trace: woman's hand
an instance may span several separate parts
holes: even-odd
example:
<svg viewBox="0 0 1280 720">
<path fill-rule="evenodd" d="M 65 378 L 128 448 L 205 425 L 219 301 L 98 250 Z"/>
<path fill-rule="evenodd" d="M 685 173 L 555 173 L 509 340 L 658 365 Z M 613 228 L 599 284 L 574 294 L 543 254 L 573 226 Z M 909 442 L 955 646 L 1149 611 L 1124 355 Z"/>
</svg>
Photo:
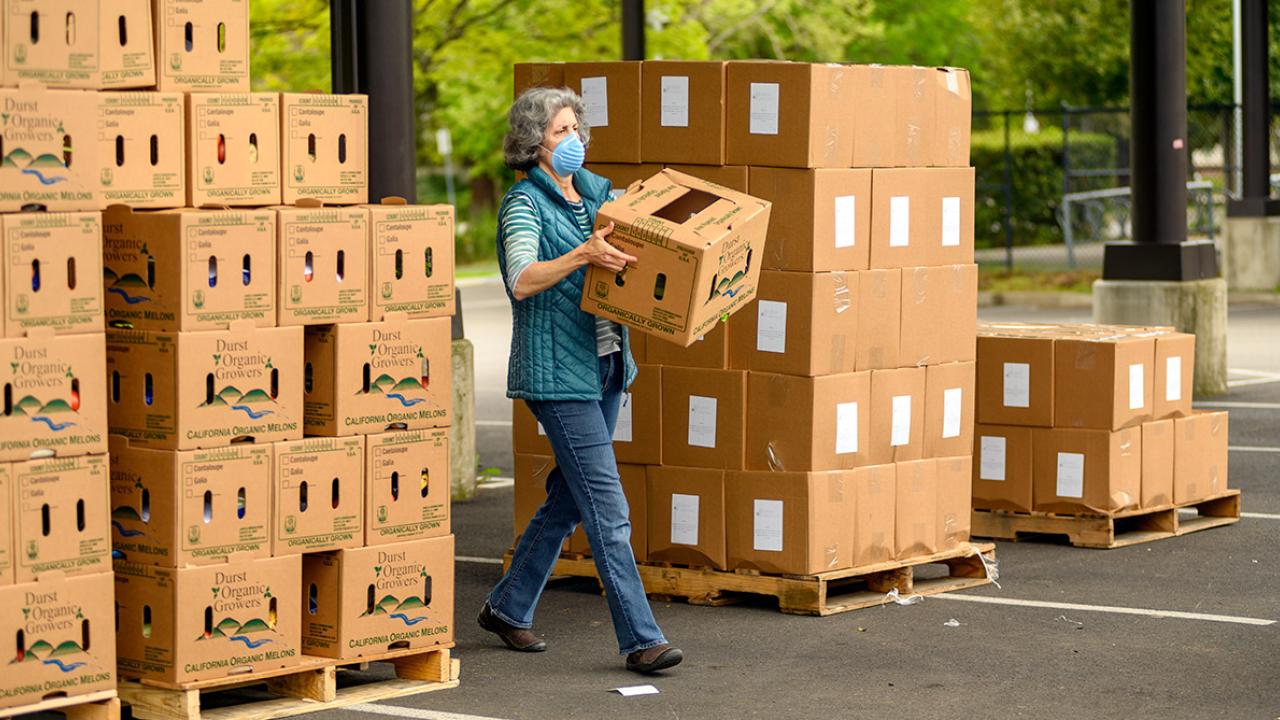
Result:
<svg viewBox="0 0 1280 720">
<path fill-rule="evenodd" d="M 634 265 L 638 262 L 637 258 L 621 251 L 608 242 L 606 238 L 614 230 L 614 223 L 610 222 L 607 227 L 597 229 L 577 250 L 581 258 L 585 263 L 597 266 L 612 272 L 620 272 L 628 265 Z"/>
</svg>

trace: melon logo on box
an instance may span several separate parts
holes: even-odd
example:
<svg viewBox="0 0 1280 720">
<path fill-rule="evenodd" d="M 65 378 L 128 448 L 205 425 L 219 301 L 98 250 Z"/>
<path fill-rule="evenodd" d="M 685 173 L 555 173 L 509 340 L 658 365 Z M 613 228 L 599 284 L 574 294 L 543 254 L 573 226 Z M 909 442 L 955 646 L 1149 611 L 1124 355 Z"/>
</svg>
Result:
<svg viewBox="0 0 1280 720">
<path fill-rule="evenodd" d="M 732 298 L 740 292 L 740 288 L 734 287 L 748 276 L 753 253 L 752 247 L 749 243 L 746 248 L 744 265 L 742 269 L 722 277 L 719 272 L 712 277 L 711 292 L 704 304 L 709 303 L 718 296 Z M 722 254 L 719 258 L 719 264 L 723 267 L 727 257 Z M 735 259 L 730 255 L 729 262 L 733 263 Z"/>
<path fill-rule="evenodd" d="M 373 607 L 361 613 L 360 617 L 383 615 L 397 620 L 410 627 L 428 619 L 425 615 L 417 614 L 431 603 L 431 580 L 426 571 L 425 566 L 415 563 L 407 565 L 393 565 L 388 561 L 405 560 L 405 553 L 391 553 L 379 552 L 384 564 L 374 565 L 375 583 L 378 592 L 384 593 Z M 395 594 L 394 590 L 421 586 L 424 590 L 422 596 L 411 594 L 402 599 Z"/>
<path fill-rule="evenodd" d="M 357 395 L 379 393 L 398 402 L 404 407 L 411 407 L 426 401 L 426 397 L 411 397 L 411 395 L 425 394 L 430 382 L 430 361 L 426 357 L 422 347 L 411 343 L 399 342 L 402 332 L 374 330 L 374 342 L 369 343 L 370 358 L 365 367 L 364 381 Z M 370 377 L 376 372 L 376 377 Z"/>
<path fill-rule="evenodd" d="M 206 398 L 197 407 L 225 407 L 244 413 L 252 420 L 259 420 L 275 411 L 262 407 L 267 404 L 274 405 L 275 401 L 271 393 L 259 387 L 243 390 L 227 381 L 243 380 L 260 381 L 274 369 L 271 358 L 255 353 L 247 355 L 234 355 L 228 350 L 248 350 L 246 342 L 229 342 L 221 339 L 216 342 L 224 352 L 211 354 L 215 372 L 209 374 L 206 387 Z M 215 382 L 219 380 L 226 382 L 219 390 Z"/>
<path fill-rule="evenodd" d="M 111 523 L 116 532 L 122 537 L 131 538 L 145 535 L 145 530 L 126 527 L 125 523 L 145 525 L 149 520 L 149 515 L 145 517 L 131 505 L 126 504 L 117 506 L 111 510 Z M 132 479 L 133 487 L 140 496 L 145 490 L 140 477 L 123 471 L 112 470 L 113 482 L 118 478 L 127 481 Z M 143 513 L 150 513 L 144 509 Z"/>
<path fill-rule="evenodd" d="M 127 304 L 132 305 L 151 300 L 147 293 L 151 286 L 147 281 L 137 273 L 129 272 L 121 275 L 104 263 L 103 269 L 105 290 L 122 298 Z M 148 277 L 154 275 L 155 259 L 149 252 L 147 244 L 143 241 L 136 249 L 132 247 L 136 241 L 126 240 L 122 241 L 112 240 L 104 250 L 104 259 L 109 260 L 115 259 L 125 263 L 143 263 L 147 268 Z"/>
<path fill-rule="evenodd" d="M 17 64 L 25 64 L 28 55 L 27 46 L 25 43 L 16 45 L 14 59 Z"/>
<path fill-rule="evenodd" d="M 76 625 L 85 621 L 81 606 L 73 604 L 52 605 L 58 602 L 58 592 L 39 592 L 27 591 L 24 599 L 22 632 L 18 635 L 31 642 L 25 646 L 20 642 L 17 648 L 16 656 L 10 663 L 38 662 L 44 665 L 56 667 L 63 673 L 69 673 L 85 665 L 84 661 L 66 661 L 67 656 L 85 654 L 85 649 L 77 641 L 69 639 L 55 645 L 41 637 L 47 633 L 73 631 Z"/>
<path fill-rule="evenodd" d="M 32 422 L 44 424 L 51 431 L 60 432 L 78 424 L 68 418 L 60 422 L 56 418 L 77 414 L 80 407 L 79 383 L 69 364 L 47 361 L 48 348 L 25 350 L 20 346 L 15 348 L 15 359 L 10 361 L 10 371 L 14 378 L 13 386 L 31 389 L 23 397 L 12 405 L 10 415 L 28 415 Z M 59 392 L 69 389 L 69 398 L 56 397 L 47 401 L 41 400 L 34 392 L 41 388 Z"/>
<path fill-rule="evenodd" d="M 248 581 L 246 573 L 225 574 L 220 571 L 215 575 L 223 585 L 211 587 L 212 604 L 205 609 L 205 626 L 197 641 L 225 638 L 230 641 L 242 643 L 251 650 L 272 642 L 271 638 L 252 638 L 251 635 L 273 631 L 275 622 L 274 609 L 267 619 L 252 617 L 242 622 L 230 613 L 238 611 L 251 611 L 260 607 L 272 597 L 269 587 L 253 583 L 243 586 L 235 584 Z M 214 623 L 214 613 L 222 615 L 221 619 Z"/>
<path fill-rule="evenodd" d="M 44 144 L 62 142 L 62 158 L 47 152 L 35 157 L 21 145 L 15 146 L 0 159 L 0 166 L 19 168 L 21 174 L 34 176 L 40 184 L 47 186 L 68 180 L 65 175 L 55 174 L 58 170 L 66 171 L 72 159 L 71 139 L 65 132 L 62 121 L 40 116 L 39 104 L 35 101 L 19 101 L 6 97 L 4 109 L 0 114 L 0 122 L 4 127 L 3 134 L 8 141 L 20 140 Z"/>
</svg>

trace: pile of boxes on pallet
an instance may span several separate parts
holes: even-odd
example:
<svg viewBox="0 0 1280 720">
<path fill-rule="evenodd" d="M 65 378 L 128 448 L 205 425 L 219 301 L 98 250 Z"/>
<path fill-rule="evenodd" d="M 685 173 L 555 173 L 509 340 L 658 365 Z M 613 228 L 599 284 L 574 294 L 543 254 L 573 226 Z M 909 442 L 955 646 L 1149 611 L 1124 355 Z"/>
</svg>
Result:
<svg viewBox="0 0 1280 720">
<path fill-rule="evenodd" d="M 1094 515 L 1195 503 L 1227 490 L 1227 413 L 1192 410 L 1192 383 L 1196 337 L 1164 328 L 1093 325 L 984 324 L 979 327 L 973 504 L 975 509 L 1079 515 Z"/>
<path fill-rule="evenodd" d="M 655 264 L 659 254 L 615 229 L 612 240 L 642 260 L 620 277 L 592 268 L 586 279 L 583 306 L 644 331 L 630 333 L 640 375 L 623 401 L 614 444 L 631 513 L 633 548 L 639 560 L 772 573 L 812 573 L 902 561 L 958 548 L 969 540 L 977 275 L 973 259 L 974 172 L 968 165 L 970 102 L 968 72 L 953 68 L 850 66 L 763 61 L 721 62 L 647 61 L 516 66 L 516 93 L 531 85 L 564 85 L 582 94 L 591 135 L 587 165 L 627 194 L 601 210 L 601 221 L 648 213 L 676 222 L 698 217 L 685 248 L 695 247 L 714 217 L 717 197 L 745 205 L 741 192 L 772 203 L 765 242 L 739 251 L 711 244 L 721 264 L 687 271 L 687 249 Z M 555 460 L 529 409 L 516 402 L 514 417 L 517 534 L 543 499 L 543 482 Z M 685 187 L 675 208 L 648 199 L 673 184 Z M 704 297 L 721 300 L 707 323 L 696 311 Z M 567 550 L 590 552 L 579 529 Z M 694 311 L 685 313 L 687 294 L 694 294 Z"/>
<path fill-rule="evenodd" d="M 452 640 L 453 540 L 449 527 L 450 317 L 454 312 L 452 207 L 367 203 L 367 102 L 365 96 L 249 92 L 248 3 L 243 0 L 2 0 L 4 161 L 0 169 L 4 264 L 5 429 L 0 474 L 0 581 L 21 583 L 0 589 L 0 634 L 17 632 L 20 661 L 0 686 L 0 707 L 55 692 L 80 693 L 114 686 L 116 675 L 181 683 L 289 666 L 307 655 L 344 658 Z"/>
</svg>

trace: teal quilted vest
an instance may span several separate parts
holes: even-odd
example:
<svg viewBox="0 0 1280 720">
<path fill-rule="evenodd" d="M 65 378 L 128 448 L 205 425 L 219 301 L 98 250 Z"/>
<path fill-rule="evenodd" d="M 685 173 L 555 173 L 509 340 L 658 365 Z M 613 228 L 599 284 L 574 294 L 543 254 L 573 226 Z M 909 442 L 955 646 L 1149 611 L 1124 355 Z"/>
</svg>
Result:
<svg viewBox="0 0 1280 720">
<path fill-rule="evenodd" d="M 554 286 L 523 300 L 517 300 L 507 288 L 513 314 L 513 327 L 508 376 L 508 396 L 535 401 L 560 400 L 600 400 L 601 388 L 596 350 L 595 316 L 579 309 L 586 272 L 585 266 L 573 272 Z M 521 193 L 532 199 L 542 227 L 537 260 L 541 262 L 559 257 L 579 246 L 584 238 L 564 197 L 552 179 L 538 166 L 507 192 L 499 217 L 512 194 Z M 592 218 L 609 196 L 611 182 L 584 169 L 574 174 L 573 182 Z M 622 327 L 622 342 L 626 387 L 635 379 L 636 368 L 629 349 L 629 331 Z M 498 260 L 504 279 L 507 274 L 504 240 L 500 227 L 497 239 Z"/>
</svg>

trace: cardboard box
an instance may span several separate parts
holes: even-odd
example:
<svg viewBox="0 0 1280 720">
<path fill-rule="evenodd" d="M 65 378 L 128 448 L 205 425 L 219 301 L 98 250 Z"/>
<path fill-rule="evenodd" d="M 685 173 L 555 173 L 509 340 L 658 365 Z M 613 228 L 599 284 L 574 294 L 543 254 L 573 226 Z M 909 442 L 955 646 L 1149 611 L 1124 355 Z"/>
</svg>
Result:
<svg viewBox="0 0 1280 720">
<path fill-rule="evenodd" d="M 664 465 L 729 469 L 744 469 L 746 389 L 746 373 L 741 371 L 665 367 L 662 374 L 662 461 Z"/>
<path fill-rule="evenodd" d="M 393 544 L 408 539 L 444 536 L 450 534 L 450 434 L 447 428 L 401 431 L 368 435 L 366 439 L 365 502 L 365 546 Z"/>
<path fill-rule="evenodd" d="M 923 456 L 926 377 L 926 368 L 903 368 L 905 369 L 871 371 L 871 405 L 868 454 L 865 461 L 870 464 L 881 464 L 919 459 Z"/>
<path fill-rule="evenodd" d="M 247 92 L 250 88 L 249 0 L 153 0 L 153 17 L 156 48 L 157 89 L 163 91 L 206 92 Z"/>
<path fill-rule="evenodd" d="M 104 212 L 103 281 L 105 286 L 106 318 L 111 327 L 169 331 L 213 330 L 227 328 L 233 322 L 246 320 L 260 327 L 276 325 L 276 213 L 269 209 L 221 210 L 178 209 L 136 213 L 132 208 L 116 205 Z"/>
<path fill-rule="evenodd" d="M 312 438 L 272 444 L 272 523 L 271 553 L 277 556 L 298 553 L 308 553 L 363 546 L 364 540 L 364 507 L 365 439 L 356 435 L 342 438 Z"/>
<path fill-rule="evenodd" d="M 893 67 L 881 65 L 852 65 L 845 68 L 852 81 L 856 107 L 876 110 L 850 113 L 853 125 L 852 157 L 847 166 L 855 168 L 882 168 L 905 164 L 908 143 L 919 141 L 916 133 L 906 126 L 900 126 L 896 108 L 896 86 L 907 79 Z"/>
<path fill-rule="evenodd" d="M 112 546 L 115 557 L 133 562 L 167 567 L 220 564 L 232 557 L 239 559 L 263 558 L 271 556 L 272 489 L 272 445 L 245 444 L 206 450 L 182 451 L 159 450 L 133 446 L 128 439 L 114 434 L 110 439 L 110 475 Z"/>
<path fill-rule="evenodd" d="M 871 183 L 870 268 L 912 267 L 966 264 L 974 262 L 974 168 L 894 168 L 872 170 Z"/>
<path fill-rule="evenodd" d="M 722 470 L 667 466 L 649 466 L 647 473 L 648 558 L 650 562 L 667 562 L 727 570 L 725 494 L 726 478 Z"/>
<path fill-rule="evenodd" d="M 972 455 L 966 454 L 962 456 L 937 458 L 938 493 L 938 523 L 937 527 L 938 539 L 938 552 L 954 549 L 970 540 L 972 509 Z"/>
<path fill-rule="evenodd" d="M 301 328 L 256 328 L 248 321 L 236 321 L 229 330 L 176 333 L 114 329 L 108 331 L 106 368 L 111 387 L 110 429 L 140 446 L 178 450 L 219 447 L 246 441 L 261 443 L 302 438 L 303 428 L 303 369 Z"/>
<path fill-rule="evenodd" d="M 978 423 L 1051 427 L 1054 423 L 1054 338 L 996 334 L 997 330 L 987 327 L 979 327 L 976 345 L 976 364 L 977 382 L 976 419 Z"/>
<path fill-rule="evenodd" d="M 0 231 L 3 235 L 3 279 L 0 284 L 5 289 L 4 328 L 6 337 L 23 337 L 32 328 L 48 327 L 61 334 L 103 332 L 102 267 L 102 218 L 99 212 L 76 212 L 72 213 L 25 213 L 0 215 Z"/>
<path fill-rule="evenodd" d="M 855 345 L 855 370 L 893 369 L 898 367 L 901 344 L 901 295 L 903 279 L 901 269 L 861 271 L 857 273 L 858 287 L 856 311 L 858 332 Z"/>
<path fill-rule="evenodd" d="M 1145 422 L 1141 426 L 1142 477 L 1140 507 L 1151 508 L 1172 504 L 1174 495 L 1174 474 L 1175 454 L 1174 419 Z"/>
<path fill-rule="evenodd" d="M 1228 414 L 1224 411 L 1196 411 L 1191 416 L 1174 419 L 1174 478 L 1173 501 L 1178 504 L 1190 503 L 1219 494 L 1228 489 Z"/>
<path fill-rule="evenodd" d="M 976 360 L 976 341 L 978 268 L 975 264 L 946 266 L 906 268 L 902 269 L 902 299 L 899 365 L 918 366 Z"/>
<path fill-rule="evenodd" d="M 281 93 L 279 102 L 282 188 L 282 201 L 288 205 L 308 197 L 331 204 L 362 204 L 368 202 L 368 99 L 364 94 Z"/>
<path fill-rule="evenodd" d="M 618 463 L 649 464 L 660 464 L 662 460 L 662 368 L 657 365 L 639 365 L 636 380 L 623 394 L 613 434 L 613 448 Z"/>
<path fill-rule="evenodd" d="M 756 471 L 818 471 L 848 469 L 868 464 L 870 454 L 871 372 L 849 373 L 812 378 L 753 372 L 748 374 L 746 456 L 746 468 Z"/>
<path fill-rule="evenodd" d="M 1031 512 L 1033 503 L 1033 429 L 1028 427 L 978 424 L 975 428 L 974 456 L 972 466 L 972 501 L 974 509 L 1009 510 L 1019 512 Z"/>
<path fill-rule="evenodd" d="M 556 467 L 556 463 L 549 450 L 546 454 L 527 454 L 517 451 L 514 456 L 513 509 L 513 547 L 517 543 L 532 519 L 547 497 L 547 478 Z M 566 537 L 562 545 L 562 551 L 569 552 L 571 542 L 589 550 L 587 539 L 579 524 L 570 537 Z"/>
<path fill-rule="evenodd" d="M 703 335 L 687 346 L 656 338 L 647 343 L 646 353 L 648 361 L 658 365 L 681 367 L 696 367 L 712 369 L 730 369 L 730 330 L 727 323 L 722 322 L 714 325 Z M 748 313 L 739 313 L 738 318 Z"/>
<path fill-rule="evenodd" d="M 111 551 L 111 529 L 109 524 L 108 461 L 104 455 L 62 458 L 52 458 L 14 463 L 12 467 L 12 501 L 14 517 L 15 582 L 22 583 L 40 580 L 45 574 L 59 572 L 70 576 L 109 572 Z"/>
<path fill-rule="evenodd" d="M 933 68 L 914 66 L 894 66 L 886 69 L 890 77 L 893 90 L 895 112 L 893 145 L 895 150 L 895 165 L 899 167 L 916 167 L 930 165 L 935 147 L 937 100 L 937 90 Z"/>
<path fill-rule="evenodd" d="M 741 165 L 717 165 L 667 164 L 666 168 L 679 172 L 743 193 L 749 193 L 749 167 Z"/>
<path fill-rule="evenodd" d="M 853 477 L 855 514 L 852 528 L 854 540 L 853 554 L 855 567 L 862 567 L 890 561 L 896 557 L 896 467 L 893 463 L 858 468 L 852 472 Z"/>
<path fill-rule="evenodd" d="M 927 367 L 924 407 L 925 416 L 923 446 L 924 457 L 936 458 L 971 454 L 974 446 L 973 439 L 975 392 L 975 362 L 962 362 Z"/>
<path fill-rule="evenodd" d="M 305 393 L 305 424 L 308 434 L 334 436 L 375 433 L 397 429 L 412 430 L 450 426 L 452 418 L 452 376 L 450 322 L 448 318 L 409 320 L 397 313 L 380 322 L 307 326 L 305 333 L 305 357 L 311 373 L 309 387 Z"/>
<path fill-rule="evenodd" d="M 280 106 L 278 96 L 273 93 L 239 93 L 192 93 L 187 95 L 187 205 L 194 207 L 209 205 L 242 206 L 274 205 L 281 202 Z M 161 0 L 175 3 L 181 0 Z"/>
<path fill-rule="evenodd" d="M 4 115 L 5 142 L 0 151 L 0 212 L 16 212 L 33 206 L 48 211 L 98 210 L 102 208 L 98 135 L 99 95 L 93 92 L 74 90 L 51 90 L 35 84 L 26 84 L 16 88 L 0 88 L 0 107 Z"/>
<path fill-rule="evenodd" d="M 896 463 L 895 555 L 899 560 L 933 554 L 938 550 L 939 512 L 938 500 L 939 496 L 937 462 L 934 458 Z"/>
<path fill-rule="evenodd" d="M 184 99 L 181 93 L 135 92 L 118 92 L 100 94 L 100 125 L 98 133 L 102 201 L 105 205 L 126 204 L 136 208 L 176 208 L 186 203 L 186 176 Z"/>
<path fill-rule="evenodd" d="M 854 515 L 855 492 L 852 473 L 844 472 L 732 472 L 725 480 L 725 499 L 727 564 L 730 568 L 782 574 L 813 574 L 852 567 L 853 562 L 853 535 L 849 528 Z"/>
<path fill-rule="evenodd" d="M 853 151 L 853 127 L 854 85 L 847 69 L 841 66 L 773 61 L 733 61 L 726 67 L 726 115 L 725 160 L 726 164 L 808 168 L 847 168 Z"/>
<path fill-rule="evenodd" d="M 0 689 L 0 709 L 39 703 L 48 696 L 62 694 L 72 696 L 116 689 L 116 651 L 112 573 L 100 573 L 72 577 L 50 576 L 41 581 L 0 587 L 0 632 L 4 637 L 17 640 L 16 652 L 6 664 L 5 682 Z"/>
<path fill-rule="evenodd" d="M 404 313 L 411 319 L 452 316 L 455 311 L 454 268 L 454 209 L 448 205 L 406 205 L 401 198 L 387 197 L 379 205 L 367 205 L 370 215 L 370 321 L 379 321 L 394 313 Z"/>
<path fill-rule="evenodd" d="M 647 179 L 664 169 L 661 164 L 651 163 L 637 164 L 615 163 L 593 163 L 586 164 L 587 170 L 607 179 L 611 182 L 612 186 L 611 196 L 615 198 L 624 195 L 630 184 Z"/>
<path fill-rule="evenodd" d="M 368 318 L 369 295 L 369 214 L 365 208 L 324 208 L 304 200 L 298 207 L 277 207 L 277 264 L 278 322 L 280 326 L 363 322 Z"/>
<path fill-rule="evenodd" d="M 857 306 L 859 274 L 839 272 L 817 274 L 774 271 L 762 271 L 756 299 L 730 320 L 731 365 L 735 368 L 813 376 L 855 371 L 859 315 Z"/>
<path fill-rule="evenodd" d="M 753 166 L 750 170 L 749 193 L 774 204 L 762 266 L 768 270 L 789 270 L 808 272 L 863 270 L 868 268 L 870 249 L 872 171 L 863 169 L 821 169 L 807 170 Z"/>
<path fill-rule="evenodd" d="M 725 63 L 721 61 L 678 61 L 648 60 L 642 63 L 641 106 L 641 159 L 645 162 L 666 163 L 670 162 L 712 166 L 724 166 L 725 106 Z"/>
<path fill-rule="evenodd" d="M 642 333 L 633 333 L 627 332 L 627 340 L 635 363 L 642 364 L 648 363 L 647 356 L 648 336 Z"/>
<path fill-rule="evenodd" d="M 641 139 L 642 87 L 641 79 L 642 62 L 568 62 L 564 66 L 564 85 L 581 96 L 585 107 L 585 117 L 580 119 L 590 130 L 589 160 L 593 162 L 620 163 L 638 163 L 642 161 Z"/>
<path fill-rule="evenodd" d="M 1155 418 L 1185 417 L 1192 413 L 1193 386 L 1196 337 L 1192 334 L 1169 332 L 1155 336 L 1155 351 L 1152 414 Z"/>
<path fill-rule="evenodd" d="M 303 557 L 302 584 L 307 596 L 307 609 L 302 614 L 302 649 L 309 655 L 340 658 L 353 658 L 410 648 L 423 648 L 452 643 L 454 635 L 454 539 L 452 535 L 368 548 L 348 549 L 328 553 L 310 554 Z"/>
<path fill-rule="evenodd" d="M 601 207 L 596 220 L 597 228 L 616 223 L 608 241 L 637 258 L 639 263 L 615 274 L 596 266 L 587 269 L 581 308 L 678 344 L 689 345 L 723 317 L 736 311 L 754 297 L 760 269 L 759 254 L 763 249 L 771 204 L 672 170 L 667 170 L 634 186 L 626 195 Z"/>
<path fill-rule="evenodd" d="M 47 86 L 94 89 L 145 88 L 155 84 L 150 0 L 5 0 L 0 6 L 4 36 L 0 44 L 4 49 L 0 80 L 7 86 L 26 81 L 38 82 Z"/>
<path fill-rule="evenodd" d="M 116 560 L 115 564 L 116 640 L 120 676 L 129 679 L 147 678 L 172 683 L 221 678 L 293 666 L 300 660 L 301 594 L 301 555 L 232 561 L 224 564 L 173 569 Z"/>
<path fill-rule="evenodd" d="M 524 401 L 518 398 L 512 400 L 513 414 L 513 453 L 518 454 L 531 454 L 549 456 L 553 453 L 545 430 Z"/>
<path fill-rule="evenodd" d="M 107 449 L 107 397 L 104 374 L 104 343 L 102 335 L 55 335 L 48 327 L 31 330 L 26 338 L 0 340 L 0 384 L 14 389 L 12 411 L 0 417 L 0 461 L 19 461 L 34 457 L 69 456 L 106 453 Z"/>
<path fill-rule="evenodd" d="M 954 67 L 932 68 L 935 87 L 936 110 L 933 139 L 933 146 L 928 165 L 947 167 L 966 167 L 970 165 L 970 151 L 972 107 L 970 77 L 968 70 Z"/>
<path fill-rule="evenodd" d="M 527 90 L 536 87 L 561 87 L 565 86 L 564 77 L 564 67 L 563 63 L 547 62 L 530 62 L 528 63 L 516 63 L 513 67 L 513 99 L 517 98 Z"/>
<path fill-rule="evenodd" d="M 1138 507 L 1141 497 L 1142 451 L 1141 444 L 1142 434 L 1139 426 L 1116 431 L 1085 429 L 1034 429 L 1033 434 L 1033 487 L 1034 507 L 1036 511 L 1071 514 L 1108 513 Z"/>
<path fill-rule="evenodd" d="M 1154 361 L 1155 343 L 1151 337 L 1112 336 L 1105 338 L 1061 338 L 1055 341 L 1054 382 L 1054 426 L 1061 427 L 1105 429 L 1111 430 L 1138 425 L 1153 418 Z M 1088 388 L 1090 392 L 1081 392 L 1081 388 Z"/>
<path fill-rule="evenodd" d="M 15 556 L 13 542 L 14 521 L 13 514 L 13 503 L 8 500 L 12 495 L 11 465 L 7 463 L 0 463 L 0 497 L 6 500 L 0 504 L 0 586 L 11 585 L 14 581 L 14 568 Z"/>
</svg>

